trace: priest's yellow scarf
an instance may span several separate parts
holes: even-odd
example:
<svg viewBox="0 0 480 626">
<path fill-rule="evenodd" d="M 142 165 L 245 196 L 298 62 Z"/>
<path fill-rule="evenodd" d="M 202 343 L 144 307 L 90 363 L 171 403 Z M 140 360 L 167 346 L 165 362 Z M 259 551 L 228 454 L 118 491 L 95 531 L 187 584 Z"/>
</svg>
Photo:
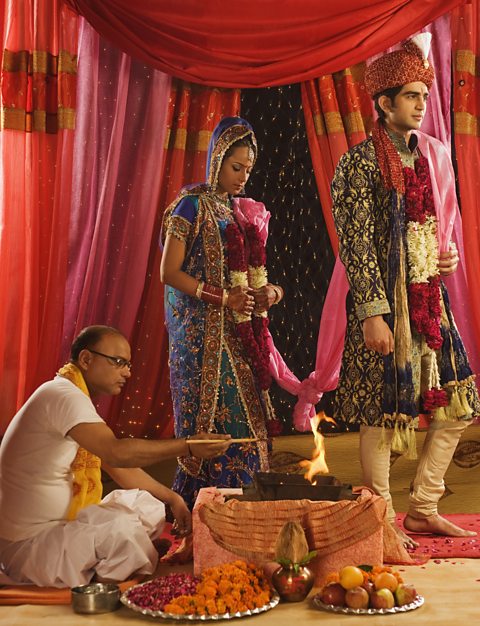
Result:
<svg viewBox="0 0 480 626">
<path fill-rule="evenodd" d="M 72 498 L 67 517 L 69 521 L 76 519 L 78 513 L 81 509 L 93 504 L 97 504 L 101 501 L 102 495 L 101 468 L 101 461 L 99 457 L 80 447 L 74 460 L 71 466 L 73 475 L 72 488 Z M 69 380 L 88 396 L 90 395 L 84 379 L 80 369 L 71 363 L 68 363 L 60 369 L 57 374 Z"/>
</svg>

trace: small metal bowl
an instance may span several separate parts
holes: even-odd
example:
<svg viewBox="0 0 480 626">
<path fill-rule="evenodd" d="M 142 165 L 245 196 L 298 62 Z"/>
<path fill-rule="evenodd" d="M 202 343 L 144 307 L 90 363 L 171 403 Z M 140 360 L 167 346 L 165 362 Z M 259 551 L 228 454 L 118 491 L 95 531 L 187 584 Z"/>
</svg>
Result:
<svg viewBox="0 0 480 626">
<path fill-rule="evenodd" d="M 83 613 L 92 614 L 103 613 L 113 611 L 119 607 L 120 589 L 117 584 L 92 583 L 86 585 L 78 586 L 71 589 L 72 607 L 76 613 Z"/>
</svg>

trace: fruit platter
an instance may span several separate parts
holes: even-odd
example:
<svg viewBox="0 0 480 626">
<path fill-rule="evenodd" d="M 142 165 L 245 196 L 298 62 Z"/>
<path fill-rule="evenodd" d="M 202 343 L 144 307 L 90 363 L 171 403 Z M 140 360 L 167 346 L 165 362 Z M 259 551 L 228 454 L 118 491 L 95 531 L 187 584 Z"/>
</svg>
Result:
<svg viewBox="0 0 480 626">
<path fill-rule="evenodd" d="M 353 614 L 379 614 L 400 613 L 416 609 L 423 605 L 425 599 L 418 594 L 414 586 L 405 582 L 399 572 L 395 572 L 390 566 L 348 565 L 337 572 L 333 572 L 327 576 L 320 592 L 314 596 L 313 601 L 315 607 L 324 610 L 338 613 Z"/>
</svg>

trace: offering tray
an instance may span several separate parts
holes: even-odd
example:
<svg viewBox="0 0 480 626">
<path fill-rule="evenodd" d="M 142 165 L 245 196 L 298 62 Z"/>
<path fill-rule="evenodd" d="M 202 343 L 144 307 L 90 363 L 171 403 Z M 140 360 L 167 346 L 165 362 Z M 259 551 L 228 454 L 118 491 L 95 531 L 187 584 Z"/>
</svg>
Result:
<svg viewBox="0 0 480 626">
<path fill-rule="evenodd" d="M 124 592 L 120 598 L 120 600 L 125 606 L 138 613 L 151 617 L 170 620 L 183 621 L 215 621 L 246 617 L 259 614 L 274 608 L 278 604 L 280 599 L 278 593 L 273 593 L 271 601 L 261 607 L 241 612 L 206 615 L 180 615 L 157 610 L 148 609 L 148 606 L 140 606 L 128 599 L 128 591 L 139 588 L 149 583 L 141 583 Z"/>
<path fill-rule="evenodd" d="M 328 605 L 323 603 L 318 596 L 313 596 L 313 603 L 316 608 L 330 612 L 354 615 L 370 615 L 385 614 L 402 613 L 417 609 L 424 604 L 424 597 L 418 594 L 413 602 L 402 606 L 395 606 L 391 608 L 379 609 L 370 608 L 364 609 L 355 609 L 344 606 Z"/>
</svg>

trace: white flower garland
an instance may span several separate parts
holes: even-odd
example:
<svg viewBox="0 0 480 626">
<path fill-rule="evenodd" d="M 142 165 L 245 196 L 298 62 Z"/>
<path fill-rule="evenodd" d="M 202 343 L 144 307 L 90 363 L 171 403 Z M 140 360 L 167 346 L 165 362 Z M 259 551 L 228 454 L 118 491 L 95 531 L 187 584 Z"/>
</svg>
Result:
<svg viewBox="0 0 480 626">
<path fill-rule="evenodd" d="M 258 289 L 268 284 L 268 277 L 266 268 L 264 266 L 260 266 L 256 267 L 249 265 L 248 268 L 248 277 L 250 286 L 254 289 Z M 267 311 L 263 311 L 257 315 L 263 317 L 267 317 L 268 314 Z"/>
<path fill-rule="evenodd" d="M 437 229 L 436 218 L 433 216 L 428 216 L 424 224 L 417 222 L 410 221 L 407 225 L 407 245 L 409 260 L 409 283 L 426 283 L 430 277 L 435 276 L 439 274 L 438 265 L 438 252 Z"/>
<path fill-rule="evenodd" d="M 244 287 L 249 287 L 248 273 L 246 272 L 234 270 L 229 272 L 230 284 L 232 288 L 239 286 Z M 252 320 L 251 319 L 251 315 L 245 314 L 240 313 L 236 311 L 233 311 L 233 315 L 235 323 L 240 323 Z"/>
</svg>

